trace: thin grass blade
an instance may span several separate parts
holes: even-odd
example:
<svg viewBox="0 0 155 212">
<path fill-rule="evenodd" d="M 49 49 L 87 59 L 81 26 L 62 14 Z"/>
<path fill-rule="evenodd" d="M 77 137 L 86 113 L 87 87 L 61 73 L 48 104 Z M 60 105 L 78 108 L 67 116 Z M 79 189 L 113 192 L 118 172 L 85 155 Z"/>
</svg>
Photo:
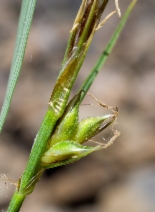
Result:
<svg viewBox="0 0 155 212">
<path fill-rule="evenodd" d="M 13 59 L 11 67 L 10 74 L 8 82 L 7 89 L 3 105 L 2 106 L 1 112 L 0 115 L 0 132 L 1 132 L 9 110 L 12 98 L 17 82 L 21 69 L 21 67 L 23 62 L 26 46 L 29 33 L 32 20 L 34 11 L 35 10 L 36 0 L 23 0 L 22 3 L 19 21 L 17 35 L 16 42 Z"/>
</svg>

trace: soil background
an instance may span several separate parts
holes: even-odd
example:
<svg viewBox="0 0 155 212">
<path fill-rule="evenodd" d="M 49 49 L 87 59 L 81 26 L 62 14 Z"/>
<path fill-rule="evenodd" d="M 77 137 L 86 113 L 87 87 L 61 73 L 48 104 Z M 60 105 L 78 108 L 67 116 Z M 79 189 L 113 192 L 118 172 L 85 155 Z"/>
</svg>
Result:
<svg viewBox="0 0 155 212">
<path fill-rule="evenodd" d="M 124 212 L 155 212 L 155 206 L 155 123 L 155 10 L 154 0 L 139 0 L 130 17 L 112 53 L 89 91 L 97 98 L 108 105 L 117 106 L 119 110 L 118 124 L 114 127 L 121 131 L 121 135 L 110 148 L 93 153 L 73 164 L 46 171 L 38 183 L 34 192 L 26 198 L 21 211 L 25 212 L 29 211 L 46 212 Z M 33 141 L 47 109 L 47 104 L 60 69 L 70 30 L 81 1 L 77 0 L 38 0 L 35 12 L 22 69 L 9 112 L 3 131 L 0 136 L 0 172 L 15 181 L 19 179 L 26 165 Z M 0 107 L 4 98 L 13 52 L 21 3 L 21 0 L 0 0 Z M 93 41 L 72 92 L 70 97 L 74 96 L 104 49 L 120 19 L 115 14 L 96 34 Z M 87 116 L 106 114 L 110 112 L 97 105 L 95 101 L 87 96 L 83 103 L 94 105 L 80 106 L 80 119 Z M 7 182 L 7 186 L 1 179 L 0 184 L 0 211 L 6 211 L 11 197 L 15 188 Z M 99 142 L 104 142 L 103 137 L 107 141 L 111 135 L 110 127 L 93 139 Z M 131 0 L 119 0 L 120 7 L 123 14 Z M 103 16 L 115 9 L 114 1 L 110 1 Z"/>
</svg>

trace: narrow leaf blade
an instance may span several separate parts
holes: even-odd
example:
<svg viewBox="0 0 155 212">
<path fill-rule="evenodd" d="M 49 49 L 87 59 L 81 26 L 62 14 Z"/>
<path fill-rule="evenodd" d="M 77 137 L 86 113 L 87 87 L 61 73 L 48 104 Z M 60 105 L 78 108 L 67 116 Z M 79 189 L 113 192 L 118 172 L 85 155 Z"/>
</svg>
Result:
<svg viewBox="0 0 155 212">
<path fill-rule="evenodd" d="M 12 98 L 17 82 L 21 69 L 22 64 L 23 62 L 25 51 L 26 46 L 29 33 L 32 20 L 35 7 L 36 3 L 36 0 L 25 0 L 21 2 L 23 3 L 22 4 L 20 16 L 18 27 L 17 37 L 16 42 L 13 59 L 11 67 L 10 74 L 8 82 L 7 89 L 1 111 L 0 116 L 0 132 L 1 132 L 9 110 Z"/>
</svg>

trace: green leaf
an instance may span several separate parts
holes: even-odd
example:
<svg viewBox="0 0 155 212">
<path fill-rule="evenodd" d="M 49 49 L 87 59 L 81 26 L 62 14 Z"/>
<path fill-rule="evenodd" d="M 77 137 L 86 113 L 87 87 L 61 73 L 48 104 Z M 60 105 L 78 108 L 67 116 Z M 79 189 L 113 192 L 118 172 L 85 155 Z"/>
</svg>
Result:
<svg viewBox="0 0 155 212">
<path fill-rule="evenodd" d="M 16 45 L 15 47 L 13 60 L 12 62 L 10 74 L 8 82 L 7 89 L 1 111 L 0 116 L 0 132 L 1 132 L 11 103 L 12 98 L 17 82 L 21 69 L 22 64 L 23 62 L 26 46 L 29 33 L 32 20 L 35 7 L 36 3 L 36 0 L 23 0 L 22 2 L 22 6 L 20 16 L 18 27 L 17 37 L 16 41 Z"/>
</svg>

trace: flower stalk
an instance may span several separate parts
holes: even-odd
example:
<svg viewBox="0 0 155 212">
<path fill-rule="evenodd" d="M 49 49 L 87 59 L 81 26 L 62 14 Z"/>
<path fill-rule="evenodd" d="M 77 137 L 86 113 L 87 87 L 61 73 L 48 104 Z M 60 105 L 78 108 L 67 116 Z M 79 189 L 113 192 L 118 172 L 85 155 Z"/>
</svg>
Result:
<svg viewBox="0 0 155 212">
<path fill-rule="evenodd" d="M 80 9 L 70 32 L 70 36 L 60 72 L 51 96 L 48 105 L 48 109 L 42 124 L 35 139 L 30 155 L 25 171 L 19 180 L 18 185 L 10 203 L 8 210 L 8 212 L 17 212 L 19 211 L 26 196 L 32 192 L 37 182 L 45 169 L 68 164 L 76 161 L 94 151 L 107 147 L 112 144 L 116 137 L 120 134 L 112 128 L 114 135 L 110 140 L 108 144 L 101 144 L 96 142 L 98 145 L 94 147 L 84 146 L 83 143 L 89 140 L 112 123 L 115 123 L 118 113 L 117 108 L 109 107 L 97 100 L 100 105 L 108 109 L 112 110 L 112 113 L 104 116 L 96 117 L 89 117 L 79 121 L 78 116 L 80 104 L 104 61 L 103 56 L 95 67 L 98 70 L 93 69 L 91 73 L 82 86 L 77 95 L 73 97 L 71 101 L 68 103 L 69 96 L 73 85 L 75 81 L 90 45 L 95 32 L 103 25 L 104 21 L 100 22 L 101 16 L 109 0 L 83 0 Z M 109 43 L 109 54 L 122 29 L 122 24 L 118 31 Z M 137 0 L 133 0 L 122 20 L 125 22 L 134 5 Z M 115 0 L 117 7 L 117 12 L 119 13 L 118 1 Z M 23 0 L 23 2 L 28 2 L 27 0 Z M 15 50 L 15 54 L 19 51 Z M 21 28 L 19 30 L 21 33 Z"/>
<path fill-rule="evenodd" d="M 56 124 L 59 119 L 63 114 L 65 110 L 72 87 L 79 71 L 83 62 L 95 32 L 95 30 L 99 23 L 102 14 L 109 0 L 94 0 L 88 1 L 84 0 L 82 3 L 83 5 L 79 11 L 75 22 L 71 31 L 69 40 L 63 62 L 61 70 L 52 93 L 49 103 L 49 107 L 42 124 L 40 129 L 35 139 L 30 155 L 28 163 L 20 181 L 20 185 L 18 191 L 23 193 L 25 191 L 26 195 L 28 194 L 27 189 L 29 186 L 29 194 L 33 191 L 34 187 L 40 176 L 31 184 L 31 190 L 29 184 L 34 176 L 37 176 L 37 174 L 42 172 L 42 167 L 40 164 L 40 159 L 47 150 L 48 142 L 51 137 Z"/>
</svg>

